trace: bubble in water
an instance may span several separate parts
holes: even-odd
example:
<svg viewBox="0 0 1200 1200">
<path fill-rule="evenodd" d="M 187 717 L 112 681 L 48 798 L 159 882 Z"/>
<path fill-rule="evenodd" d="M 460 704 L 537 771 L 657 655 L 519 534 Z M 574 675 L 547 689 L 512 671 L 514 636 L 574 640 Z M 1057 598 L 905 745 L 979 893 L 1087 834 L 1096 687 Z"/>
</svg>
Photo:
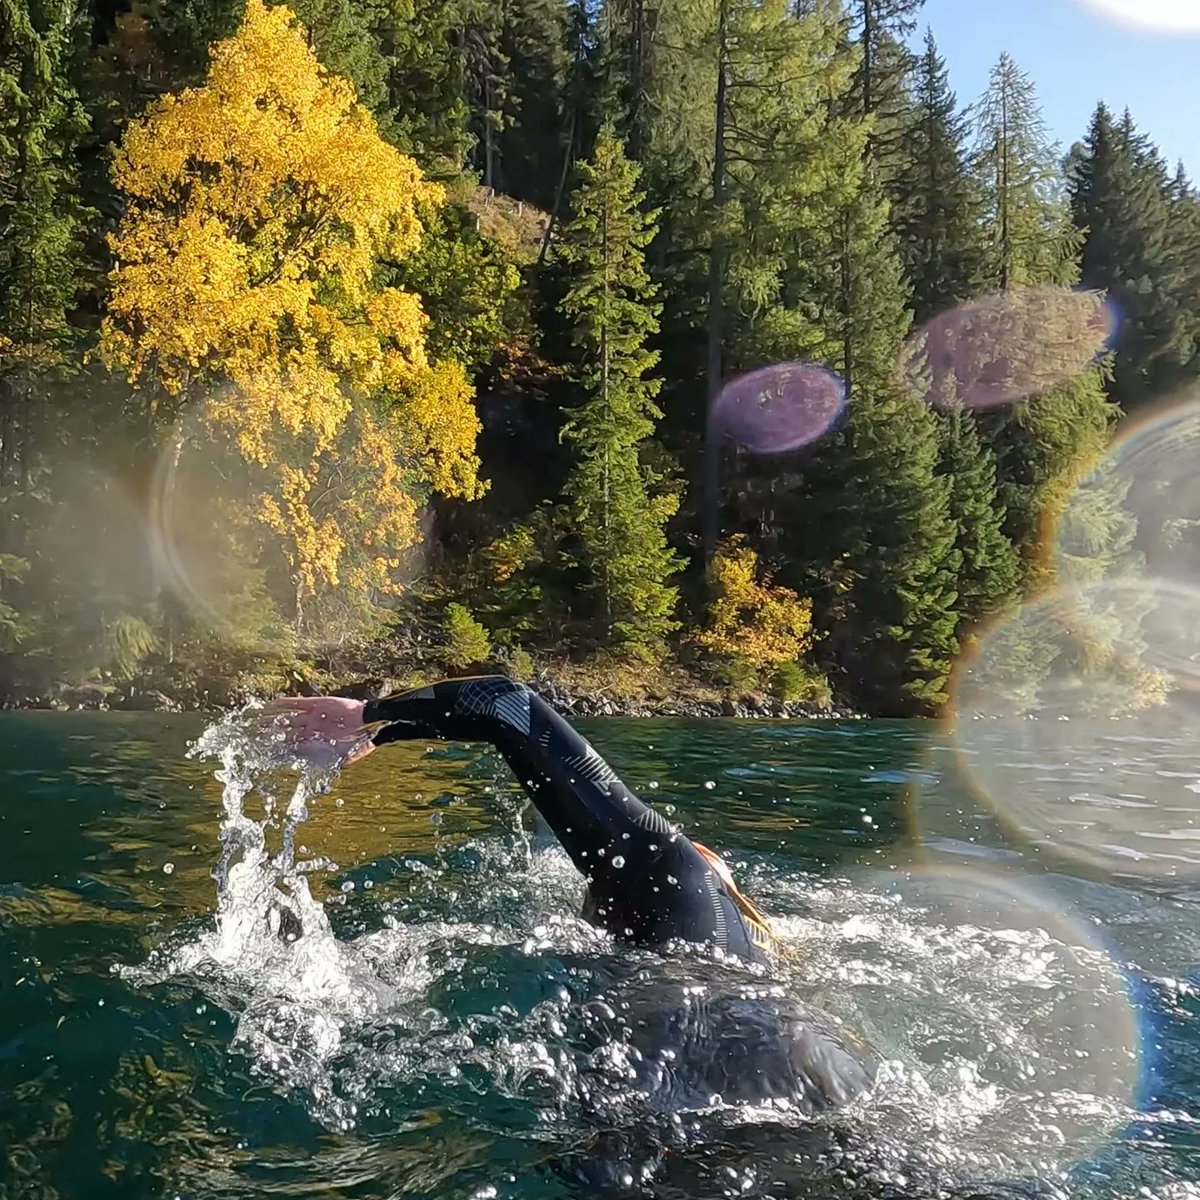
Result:
<svg viewBox="0 0 1200 1200">
<path fill-rule="evenodd" d="M 907 338 L 902 357 L 903 373 L 910 387 L 934 407 L 949 410 L 960 407 L 986 409 L 1036 397 L 1074 379 L 1094 364 L 1108 347 L 1116 328 L 1115 309 L 1098 293 L 1045 285 L 1009 291 L 967 303 L 931 319 Z"/>
<path fill-rule="evenodd" d="M 960 768 L 984 800 L 1018 836 L 1057 854 L 1076 857 L 1111 870 L 1167 878 L 1200 878 L 1200 771 L 1188 757 L 1200 737 L 1200 592 L 1164 582 L 1131 577 L 1048 593 L 1003 618 L 980 638 L 976 652 L 962 663 L 951 685 L 951 736 Z"/>
<path fill-rule="evenodd" d="M 1191 33 L 1200 32 L 1200 9 L 1194 0 L 1080 0 L 1087 6 L 1103 16 L 1124 24 L 1159 32 Z"/>
<path fill-rule="evenodd" d="M 705 790 L 713 790 L 717 787 L 715 781 L 709 780 L 704 783 Z"/>
<path fill-rule="evenodd" d="M 761 368 L 736 377 L 725 384 L 713 402 L 711 420 L 716 434 L 755 454 L 768 455 L 792 451 L 816 441 L 834 426 L 844 409 L 847 397 L 844 382 L 833 372 L 811 363 L 793 362 Z"/>
<path fill-rule="evenodd" d="M 615 855 L 612 860 L 612 865 L 614 869 L 621 870 L 625 865 L 625 861 L 624 857 L 620 855 Z"/>
<path fill-rule="evenodd" d="M 175 869 L 175 864 L 171 862 L 167 862 L 163 864 L 162 870 L 165 875 L 171 875 Z"/>
</svg>

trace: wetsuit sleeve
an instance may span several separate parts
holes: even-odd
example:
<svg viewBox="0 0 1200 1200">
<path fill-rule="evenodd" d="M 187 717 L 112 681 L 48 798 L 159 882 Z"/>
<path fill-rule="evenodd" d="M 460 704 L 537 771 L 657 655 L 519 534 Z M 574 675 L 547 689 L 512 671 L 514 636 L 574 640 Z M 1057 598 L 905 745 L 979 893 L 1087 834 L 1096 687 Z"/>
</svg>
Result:
<svg viewBox="0 0 1200 1200">
<path fill-rule="evenodd" d="M 486 742 L 497 748 L 588 884 L 593 917 L 614 935 L 643 944 L 660 944 L 673 939 L 709 943 L 744 958 L 759 958 L 761 935 L 748 926 L 727 888 L 693 844 L 627 788 L 604 759 L 566 721 L 529 688 L 502 676 L 446 681 L 367 704 L 364 716 L 368 724 L 387 722 L 373 737 L 375 744 L 418 738 Z"/>
</svg>

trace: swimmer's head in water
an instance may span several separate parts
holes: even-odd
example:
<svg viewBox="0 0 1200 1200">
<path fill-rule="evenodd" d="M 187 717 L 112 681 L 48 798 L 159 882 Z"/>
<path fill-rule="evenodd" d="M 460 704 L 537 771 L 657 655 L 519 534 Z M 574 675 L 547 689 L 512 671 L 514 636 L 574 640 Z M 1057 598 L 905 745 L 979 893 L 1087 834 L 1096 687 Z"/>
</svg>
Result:
<svg viewBox="0 0 1200 1200">
<path fill-rule="evenodd" d="M 765 951 L 776 950 L 775 938 L 768 919 L 756 905 L 739 890 L 726 863 L 720 856 L 699 842 L 692 842 L 696 849 L 710 866 L 724 885 L 730 896 L 734 900 L 756 946 Z"/>
</svg>

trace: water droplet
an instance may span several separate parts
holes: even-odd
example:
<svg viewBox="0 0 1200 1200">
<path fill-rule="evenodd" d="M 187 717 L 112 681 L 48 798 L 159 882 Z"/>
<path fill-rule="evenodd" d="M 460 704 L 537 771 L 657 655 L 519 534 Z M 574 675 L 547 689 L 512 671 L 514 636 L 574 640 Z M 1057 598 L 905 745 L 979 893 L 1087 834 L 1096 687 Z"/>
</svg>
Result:
<svg viewBox="0 0 1200 1200">
<path fill-rule="evenodd" d="M 612 867 L 619 870 L 623 868 L 625 864 L 625 860 L 623 856 L 617 854 L 612 860 Z"/>
<path fill-rule="evenodd" d="M 710 780 L 705 782 L 704 786 L 706 790 L 713 790 L 717 787 L 715 781 Z"/>
<path fill-rule="evenodd" d="M 672 885 L 678 886 L 679 882 L 677 878 L 672 875 L 668 874 L 666 877 L 668 883 Z"/>
</svg>

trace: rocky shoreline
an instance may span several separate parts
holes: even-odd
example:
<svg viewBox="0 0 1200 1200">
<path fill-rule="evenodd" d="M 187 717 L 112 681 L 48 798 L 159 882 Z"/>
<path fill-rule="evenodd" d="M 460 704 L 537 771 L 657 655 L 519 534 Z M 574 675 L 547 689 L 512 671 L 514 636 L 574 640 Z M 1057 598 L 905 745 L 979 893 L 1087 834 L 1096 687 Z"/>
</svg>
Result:
<svg viewBox="0 0 1200 1200">
<path fill-rule="evenodd" d="M 689 696 L 650 695 L 636 698 L 602 693 L 591 693 L 568 687 L 543 672 L 529 681 L 529 686 L 563 714 L 580 718 L 609 717 L 782 720 L 862 720 L 862 715 L 835 705 L 826 709 L 806 702 L 789 702 L 769 697 L 746 696 L 705 699 Z M 240 687 L 236 680 L 201 681 L 184 695 L 168 686 L 141 686 L 107 687 L 100 685 L 50 687 L 44 694 L 8 695 L 0 703 L 0 708 L 68 711 L 166 712 L 222 712 L 239 706 L 257 697 L 255 691 Z M 398 689 L 390 679 L 359 679 L 336 689 L 334 693 L 368 700 Z M 292 694 L 312 694 L 312 690 L 298 677 Z"/>
</svg>

